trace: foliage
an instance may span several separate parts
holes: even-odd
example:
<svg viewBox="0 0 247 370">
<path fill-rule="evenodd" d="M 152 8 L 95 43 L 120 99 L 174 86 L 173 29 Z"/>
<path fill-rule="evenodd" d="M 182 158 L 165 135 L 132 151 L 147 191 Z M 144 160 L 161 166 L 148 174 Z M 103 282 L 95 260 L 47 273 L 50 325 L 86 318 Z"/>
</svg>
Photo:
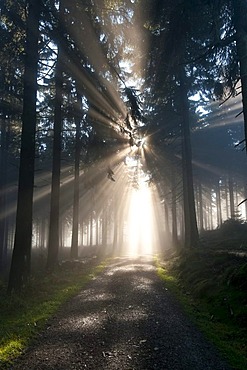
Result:
<svg viewBox="0 0 247 370">
<path fill-rule="evenodd" d="M 190 97 L 200 91 L 197 103 L 190 101 L 190 119 L 194 121 L 193 130 L 194 161 L 197 165 L 194 177 L 210 190 L 226 172 L 232 172 L 242 187 L 244 183 L 243 162 L 231 149 L 242 133 L 224 125 L 231 120 L 228 108 L 225 116 L 211 106 L 208 100 L 237 94 L 236 82 L 239 78 L 239 66 L 235 41 L 231 1 L 213 1 L 195 0 L 175 1 L 145 0 L 141 1 L 119 0 L 115 1 L 103 0 L 97 1 L 87 0 L 85 4 L 78 0 L 64 2 L 65 9 L 59 13 L 57 3 L 45 0 L 40 21 L 39 58 L 38 84 L 39 88 L 37 105 L 38 115 L 38 129 L 36 137 L 36 169 L 35 184 L 37 197 L 42 200 L 34 203 L 34 211 L 45 218 L 49 200 L 51 147 L 52 148 L 55 94 L 54 77 L 56 66 L 58 44 L 63 52 L 63 92 L 62 117 L 63 121 L 62 160 L 66 166 L 72 166 L 74 158 L 75 114 L 74 103 L 77 89 L 82 97 L 80 115 L 81 121 L 81 160 L 84 173 L 92 166 L 98 169 L 97 162 L 102 169 L 92 182 L 87 179 L 87 189 L 98 184 L 106 176 L 105 169 L 109 158 L 116 157 L 123 147 L 140 143 L 143 132 L 148 133 L 147 162 L 161 197 L 166 200 L 169 215 L 173 203 L 177 218 L 181 220 L 182 197 L 181 144 L 181 114 L 179 92 L 178 66 L 182 59 L 186 70 L 187 86 Z M 1 23 L 0 78 L 1 82 L 0 113 L 7 123 L 6 130 L 9 139 L 6 147 L 15 159 L 19 157 L 23 90 L 24 51 L 26 31 L 26 1 L 7 0 L 1 6 Z M 61 214 L 71 208 L 72 201 L 71 192 L 63 197 Z M 207 102 L 208 115 L 200 116 L 196 110 Z M 6 206 L 10 209 L 15 209 L 15 193 Z M 68 167 L 60 184 L 69 175 L 74 175 Z M 12 171 L 11 180 L 16 183 L 16 172 Z M 213 196 L 203 206 L 213 205 Z M 42 187 L 46 187 L 47 193 L 41 198 Z M 221 229 L 217 232 L 227 235 L 228 230 Z M 12 219 L 5 222 L 11 226 L 15 223 Z M 143 114 L 148 120 L 148 125 L 144 125 Z M 89 202 L 81 208 L 89 210 Z M 11 177 L 1 173 L 10 182 Z M 140 99 L 139 90 L 143 93 Z M 211 175 L 217 171 L 217 176 Z"/>
<path fill-rule="evenodd" d="M 247 223 L 241 219 L 236 217 L 234 218 L 230 218 L 223 222 L 217 229 L 213 230 L 208 230 L 201 233 L 201 241 L 204 246 L 209 249 L 223 249 L 223 250 L 227 249 L 231 250 L 236 253 L 246 252 L 247 246 Z"/>
<path fill-rule="evenodd" d="M 246 332 L 247 314 L 246 285 L 247 277 L 247 263 L 245 258 L 225 252 L 220 253 L 216 250 L 207 250 L 200 248 L 198 250 L 183 254 L 161 264 L 162 268 L 159 268 L 159 273 L 166 282 L 169 276 L 169 286 L 178 296 L 186 309 L 190 314 L 193 319 L 206 334 L 210 340 L 214 342 L 229 360 L 234 369 L 242 369 L 247 367 L 246 349 L 247 330 Z"/>
<path fill-rule="evenodd" d="M 244 221 L 240 219 L 234 218 L 230 218 L 223 222 L 223 223 L 219 228 L 220 233 L 226 237 L 243 236 L 245 236 L 247 241 L 247 223 Z"/>
</svg>

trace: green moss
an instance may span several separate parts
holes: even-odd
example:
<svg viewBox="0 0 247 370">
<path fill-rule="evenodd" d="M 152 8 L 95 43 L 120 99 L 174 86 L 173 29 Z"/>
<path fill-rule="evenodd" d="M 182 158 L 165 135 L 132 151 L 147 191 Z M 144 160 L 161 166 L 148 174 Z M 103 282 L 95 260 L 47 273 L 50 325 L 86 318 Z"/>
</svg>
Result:
<svg viewBox="0 0 247 370">
<path fill-rule="evenodd" d="M 24 346 L 24 342 L 22 340 L 18 339 L 11 339 L 5 341 L 5 344 L 0 347 L 0 364 L 9 363 L 20 354 Z"/>
<path fill-rule="evenodd" d="M 14 294 L 11 296 L 6 295 L 6 287 L 1 286 L 0 317 L 0 368 L 3 368 L 11 363 L 16 357 L 18 357 L 38 331 L 42 329 L 47 321 L 57 310 L 63 303 L 82 289 L 88 281 L 101 272 L 106 267 L 106 262 L 99 265 L 86 267 L 82 265 L 78 268 L 74 268 L 73 264 L 63 268 L 59 268 L 52 274 L 32 278 L 29 284 L 21 294 Z"/>
</svg>

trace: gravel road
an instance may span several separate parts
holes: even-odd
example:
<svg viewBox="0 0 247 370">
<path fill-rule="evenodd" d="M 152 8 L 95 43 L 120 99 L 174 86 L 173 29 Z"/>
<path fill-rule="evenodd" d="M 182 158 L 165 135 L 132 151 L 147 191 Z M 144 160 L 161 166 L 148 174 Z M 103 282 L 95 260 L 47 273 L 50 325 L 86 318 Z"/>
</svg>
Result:
<svg viewBox="0 0 247 370">
<path fill-rule="evenodd" d="M 222 360 L 214 348 L 193 325 L 181 308 L 179 304 L 167 289 L 157 275 L 151 259 L 145 257 L 137 259 L 122 258 L 114 260 L 106 271 L 89 283 L 87 287 L 65 305 L 61 309 L 18 362 L 10 369 L 17 370 L 77 370 L 81 369 L 94 370 L 152 370 L 156 369 L 161 370 L 230 370 L 229 366 Z"/>
</svg>

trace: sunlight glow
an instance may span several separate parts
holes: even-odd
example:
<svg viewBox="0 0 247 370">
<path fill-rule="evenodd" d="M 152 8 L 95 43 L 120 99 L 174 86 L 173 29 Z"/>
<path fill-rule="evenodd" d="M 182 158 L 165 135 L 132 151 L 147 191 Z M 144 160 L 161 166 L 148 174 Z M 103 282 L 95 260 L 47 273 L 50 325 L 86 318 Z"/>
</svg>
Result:
<svg viewBox="0 0 247 370">
<path fill-rule="evenodd" d="M 128 243 L 126 250 L 127 255 L 135 256 L 142 255 L 153 254 L 153 243 L 154 227 L 153 208 L 151 191 L 147 184 L 144 182 L 140 184 L 140 189 L 131 189 L 130 198 L 130 203 L 128 213 L 126 232 L 127 233 Z"/>
<path fill-rule="evenodd" d="M 140 145 L 133 148 L 131 150 L 125 158 L 125 173 L 127 173 L 128 183 L 128 189 L 126 193 L 126 197 L 124 213 L 125 224 L 124 231 L 124 255 L 132 257 L 152 255 L 158 251 L 160 246 L 159 233 L 158 229 L 160 221 L 156 216 L 155 211 L 157 207 L 157 201 L 155 196 L 157 189 L 151 185 L 151 176 L 150 172 L 146 170 L 146 164 L 145 151 L 149 148 L 144 148 L 145 138 L 139 138 Z"/>
</svg>

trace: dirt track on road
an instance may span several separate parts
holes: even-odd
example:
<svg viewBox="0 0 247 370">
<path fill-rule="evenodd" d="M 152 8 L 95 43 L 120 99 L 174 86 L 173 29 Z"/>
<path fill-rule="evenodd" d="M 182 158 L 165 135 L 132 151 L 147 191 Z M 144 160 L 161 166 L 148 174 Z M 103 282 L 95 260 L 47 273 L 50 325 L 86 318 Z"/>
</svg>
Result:
<svg viewBox="0 0 247 370">
<path fill-rule="evenodd" d="M 83 369 L 92 370 L 182 370 L 229 370 L 230 368 L 220 357 L 216 350 L 202 335 L 182 310 L 179 304 L 171 293 L 167 289 L 157 275 L 151 258 L 142 258 L 136 259 L 120 258 L 114 260 L 104 272 L 88 284 L 86 288 L 78 295 L 64 305 L 26 352 L 11 369 L 16 370 L 79 370 Z"/>
</svg>

